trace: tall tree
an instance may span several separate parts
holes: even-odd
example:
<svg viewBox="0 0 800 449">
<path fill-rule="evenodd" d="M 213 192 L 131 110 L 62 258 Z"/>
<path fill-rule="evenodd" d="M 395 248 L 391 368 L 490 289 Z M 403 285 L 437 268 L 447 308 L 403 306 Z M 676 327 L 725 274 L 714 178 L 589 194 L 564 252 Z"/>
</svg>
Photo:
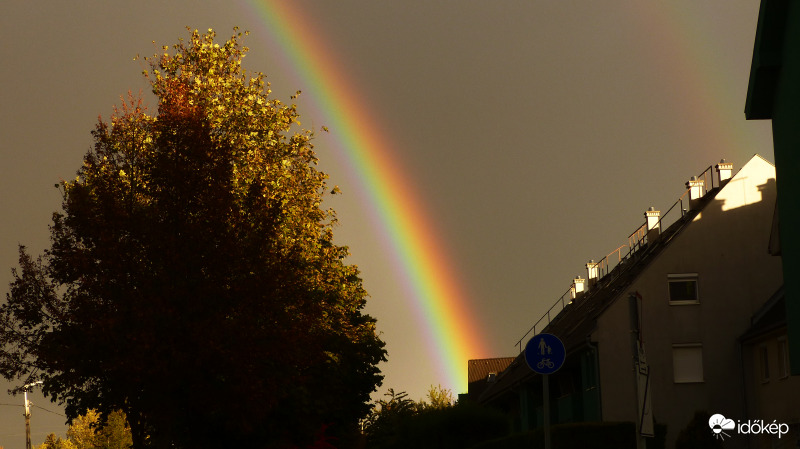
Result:
<svg viewBox="0 0 800 449">
<path fill-rule="evenodd" d="M 386 357 L 383 343 L 376 334 L 374 319 L 362 313 L 366 298 L 357 267 L 345 263 L 347 248 L 333 243 L 334 211 L 322 209 L 326 175 L 317 170 L 311 132 L 297 130 L 297 108 L 269 97 L 269 86 L 261 73 L 247 74 L 240 65 L 247 48 L 241 45 L 241 32 L 222 44 L 214 43 L 215 32 L 197 33 L 146 61 L 145 74 L 159 103 L 156 116 L 150 115 L 140 101 L 130 97 L 107 122 L 100 120 L 92 134 L 95 141 L 75 179 L 62 182 L 63 211 L 53 215 L 50 248 L 35 259 L 22 248 L 6 303 L 0 306 L 0 373 L 8 379 L 44 380 L 43 391 L 53 399 L 65 403 L 68 416 L 75 417 L 94 407 L 104 416 L 119 408 L 127 414 L 135 447 L 221 447 L 247 444 L 264 448 L 303 445 L 323 428 L 332 436 L 344 437 L 369 410 L 369 395 L 382 381 L 377 364 Z"/>
</svg>

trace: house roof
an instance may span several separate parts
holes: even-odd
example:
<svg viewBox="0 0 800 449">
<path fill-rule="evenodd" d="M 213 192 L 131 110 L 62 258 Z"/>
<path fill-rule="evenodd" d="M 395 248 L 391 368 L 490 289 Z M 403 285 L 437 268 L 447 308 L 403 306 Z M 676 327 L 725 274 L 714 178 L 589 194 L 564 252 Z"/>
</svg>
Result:
<svg viewBox="0 0 800 449">
<path fill-rule="evenodd" d="M 504 357 L 500 358 L 478 359 L 468 360 L 468 383 L 486 380 L 490 373 L 501 373 L 514 361 L 515 357 Z"/>
<path fill-rule="evenodd" d="M 664 231 L 656 242 L 644 246 L 624 259 L 591 289 L 581 297 L 575 300 L 561 311 L 543 331 L 555 335 L 563 341 L 568 355 L 578 349 L 587 345 L 589 336 L 595 327 L 597 318 L 619 297 L 653 259 L 666 248 L 669 244 L 716 195 L 720 188 L 715 188 L 705 195 L 698 209 L 689 211 Z M 498 376 L 497 382 L 486 390 L 480 398 L 478 402 L 488 402 L 503 394 L 515 386 L 537 376 L 526 364 L 523 353 L 521 353 L 505 372 Z"/>
<path fill-rule="evenodd" d="M 598 317 L 615 301 L 623 295 L 631 284 L 639 275 L 693 220 L 709 204 L 714 200 L 719 192 L 724 188 L 728 181 L 724 181 L 720 186 L 710 189 L 699 201 L 695 207 L 685 213 L 661 233 L 660 237 L 652 243 L 646 243 L 630 253 L 612 270 L 604 276 L 587 292 L 567 305 L 543 330 L 560 338 L 564 343 L 568 355 L 591 344 L 589 337 L 595 328 Z M 520 353 L 504 372 L 498 376 L 496 383 L 490 385 L 478 400 L 483 403 L 492 401 L 512 390 L 517 386 L 537 376 L 527 365 L 524 358 L 524 353 Z"/>
<path fill-rule="evenodd" d="M 515 360 L 515 357 L 501 357 L 503 358 L 476 359 L 468 361 L 468 395 L 470 400 L 477 401 L 484 392 L 493 385 L 496 380 L 496 376 L 506 370 L 511 363 Z M 496 374 L 490 380 L 489 376 L 492 373 Z"/>
</svg>

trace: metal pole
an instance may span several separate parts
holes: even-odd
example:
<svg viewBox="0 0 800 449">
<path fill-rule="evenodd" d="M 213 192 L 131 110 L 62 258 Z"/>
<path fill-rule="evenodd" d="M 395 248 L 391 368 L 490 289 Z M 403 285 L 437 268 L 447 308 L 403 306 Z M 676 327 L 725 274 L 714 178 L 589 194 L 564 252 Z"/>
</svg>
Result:
<svg viewBox="0 0 800 449">
<path fill-rule="evenodd" d="M 30 403 L 27 396 L 28 389 L 36 385 L 42 384 L 44 381 L 37 381 L 23 386 L 24 393 L 24 397 L 25 413 L 24 413 L 26 429 L 26 449 L 32 449 L 31 441 L 30 422 L 31 413 L 30 412 Z"/>
<path fill-rule="evenodd" d="M 550 428 L 550 411 L 549 388 L 549 374 L 542 374 L 543 386 L 543 419 L 544 441 L 544 449 L 551 449 Z"/>
<path fill-rule="evenodd" d="M 31 441 L 30 422 L 30 413 L 29 402 L 27 396 L 27 389 L 24 393 L 25 399 L 25 414 L 24 412 L 26 431 L 26 449 L 32 449 Z"/>
<path fill-rule="evenodd" d="M 646 443 L 641 433 L 641 411 L 639 408 L 639 390 L 638 386 L 639 364 L 639 341 L 640 327 L 637 295 L 633 294 L 629 294 L 628 300 L 629 304 L 629 316 L 631 343 L 631 349 L 633 357 L 633 368 L 634 380 L 633 384 L 634 388 L 634 396 L 636 408 L 635 420 L 636 444 L 637 449 L 646 449 Z"/>
</svg>

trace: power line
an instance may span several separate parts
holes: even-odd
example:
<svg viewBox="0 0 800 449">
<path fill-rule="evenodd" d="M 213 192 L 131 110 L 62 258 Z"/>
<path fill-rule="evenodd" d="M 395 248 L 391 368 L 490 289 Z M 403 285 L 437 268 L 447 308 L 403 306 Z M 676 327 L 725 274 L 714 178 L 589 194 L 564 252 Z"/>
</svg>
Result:
<svg viewBox="0 0 800 449">
<path fill-rule="evenodd" d="M 59 416 L 66 417 L 65 415 L 60 413 L 49 410 L 37 405 L 34 405 L 32 404 L 33 407 L 46 411 L 46 412 L 54 414 Z"/>
</svg>

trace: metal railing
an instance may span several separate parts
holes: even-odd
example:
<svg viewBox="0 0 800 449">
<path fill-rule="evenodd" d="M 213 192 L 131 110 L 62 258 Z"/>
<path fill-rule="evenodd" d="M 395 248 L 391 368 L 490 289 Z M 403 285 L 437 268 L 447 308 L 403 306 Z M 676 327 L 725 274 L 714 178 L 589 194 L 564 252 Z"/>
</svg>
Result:
<svg viewBox="0 0 800 449">
<path fill-rule="evenodd" d="M 571 293 L 572 295 L 572 285 L 548 310 L 520 339 L 515 346 L 519 346 L 519 351 L 522 352 L 522 343 L 528 335 L 537 335 L 536 329 L 538 328 L 540 332 L 545 327 L 551 323 L 553 314 L 558 315 L 572 300 Z M 547 319 L 546 323 L 539 327 L 545 319 Z M 569 302 L 565 302 L 565 298 L 569 298 Z M 560 309 L 554 310 L 555 308 L 560 305 Z"/>
<path fill-rule="evenodd" d="M 698 180 L 702 177 L 704 181 L 704 185 L 706 186 L 704 194 L 716 187 L 713 186 L 714 181 L 713 170 L 713 166 L 709 165 L 700 175 L 697 176 Z M 717 183 L 717 187 L 719 187 L 719 180 Z"/>
<path fill-rule="evenodd" d="M 598 278 L 601 279 L 606 275 L 613 269 L 610 264 L 610 256 L 616 254 L 617 256 L 615 267 L 623 260 L 621 253 L 622 248 L 626 248 L 630 246 L 624 244 L 614 250 L 598 262 Z M 629 250 L 625 257 L 626 258 L 632 252 Z"/>
<path fill-rule="evenodd" d="M 646 236 L 647 230 L 647 225 L 646 220 L 639 228 L 629 235 L 628 240 L 628 247 L 631 248 L 631 251 L 634 252 L 640 248 Z"/>
<path fill-rule="evenodd" d="M 647 220 L 644 224 L 640 226 L 628 236 L 628 245 L 624 244 L 608 254 L 596 264 L 598 275 L 597 281 L 599 282 L 620 264 L 646 245 L 647 227 Z M 515 345 L 519 347 L 520 354 L 522 350 L 522 343 L 528 335 L 535 335 L 551 323 L 553 318 L 563 311 L 572 300 L 572 290 L 575 285 L 571 286 L 522 337 Z M 684 206 L 684 199 L 691 189 L 687 188 L 665 213 L 660 215 L 659 219 L 654 226 L 662 231 L 684 217 L 688 211 Z M 714 189 L 713 166 L 709 166 L 695 178 L 698 180 L 702 178 L 704 182 L 704 187 L 700 197 L 704 197 L 709 191 Z M 615 265 L 611 266 L 609 262 L 610 256 L 617 254 Z M 669 215 L 679 205 L 680 217 L 675 218 L 675 214 Z M 667 225 L 665 218 L 669 216 L 674 219 Z M 623 258 L 622 249 L 627 247 L 628 251 Z M 565 302 L 565 298 L 569 298 L 569 302 Z M 720 185 L 718 180 L 716 187 Z M 688 199 L 686 199 L 688 207 Z"/>
</svg>

